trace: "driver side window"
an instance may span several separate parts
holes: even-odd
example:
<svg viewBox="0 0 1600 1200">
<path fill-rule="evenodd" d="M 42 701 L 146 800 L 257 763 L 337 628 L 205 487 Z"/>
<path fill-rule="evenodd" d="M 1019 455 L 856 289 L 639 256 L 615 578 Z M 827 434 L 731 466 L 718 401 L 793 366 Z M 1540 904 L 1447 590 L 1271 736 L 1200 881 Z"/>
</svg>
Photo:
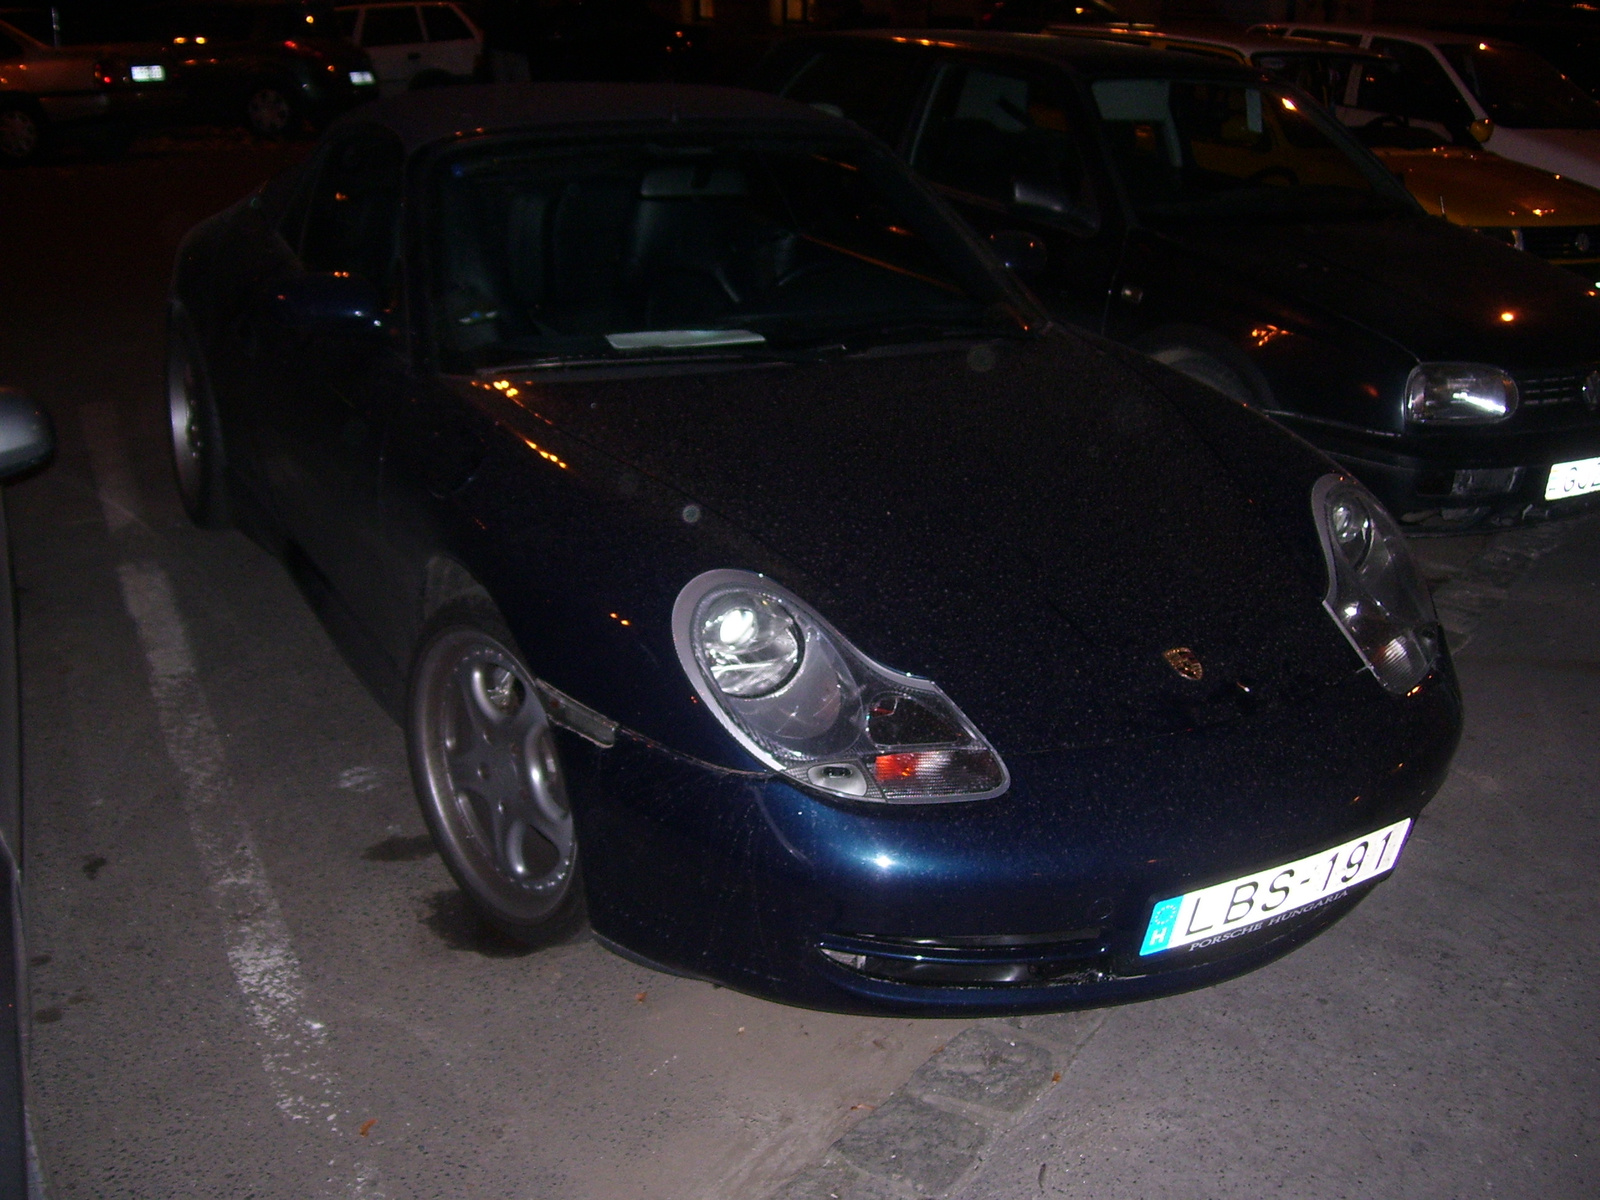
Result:
<svg viewBox="0 0 1600 1200">
<path fill-rule="evenodd" d="M 915 165 L 929 180 L 969 196 L 1008 206 L 1024 206 L 1038 214 L 1072 215 L 1078 225 L 1096 223 L 1099 205 L 1068 110 L 1050 84 L 1027 76 L 974 67 L 946 68 L 915 152 Z"/>
<path fill-rule="evenodd" d="M 1413 43 L 1375 37 L 1371 48 L 1386 56 L 1394 64 L 1374 64 L 1365 71 L 1359 88 L 1356 107 L 1411 120 L 1437 123 L 1449 127 L 1471 123 L 1472 113 L 1443 69 L 1426 49 Z"/>
<path fill-rule="evenodd" d="M 310 194 L 300 254 L 303 267 L 313 273 L 344 273 L 370 281 L 387 297 L 394 281 L 394 261 L 397 253 L 404 156 L 402 145 L 390 135 L 364 131 L 331 145 L 322 158 Z"/>
</svg>

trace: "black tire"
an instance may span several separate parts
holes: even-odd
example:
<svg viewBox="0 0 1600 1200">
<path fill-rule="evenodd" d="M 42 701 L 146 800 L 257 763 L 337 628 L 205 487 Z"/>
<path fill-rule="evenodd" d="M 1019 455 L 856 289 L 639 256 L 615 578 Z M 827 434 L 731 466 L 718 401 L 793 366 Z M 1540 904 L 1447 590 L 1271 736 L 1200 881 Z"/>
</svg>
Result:
<svg viewBox="0 0 1600 1200">
<path fill-rule="evenodd" d="M 1238 371 L 1212 354 L 1188 346 L 1179 345 L 1161 348 L 1150 353 L 1151 357 L 1178 372 L 1243 404 L 1256 405 L 1257 397 Z"/>
<path fill-rule="evenodd" d="M 509 937 L 531 947 L 561 940 L 582 924 L 584 908 L 578 849 L 559 753 L 533 678 L 497 611 L 485 598 L 469 597 L 446 604 L 425 626 L 412 662 L 407 703 L 407 741 L 413 779 L 422 812 L 446 866 L 483 919 Z"/>
<path fill-rule="evenodd" d="M 301 121 L 298 101 L 292 90 L 272 80 L 262 80 L 254 84 L 246 93 L 242 113 L 245 126 L 258 136 L 269 138 L 286 138 L 298 131 Z"/>
<path fill-rule="evenodd" d="M 43 155 L 46 144 L 46 130 L 43 118 L 33 105 L 25 102 L 7 101 L 0 104 L 0 163 L 15 166 L 27 165 L 36 162 Z"/>
<path fill-rule="evenodd" d="M 173 463 L 178 491 L 186 514 L 197 527 L 212 529 L 228 528 L 232 525 L 221 428 L 202 352 L 183 309 L 173 309 L 169 316 L 166 388 Z"/>
</svg>

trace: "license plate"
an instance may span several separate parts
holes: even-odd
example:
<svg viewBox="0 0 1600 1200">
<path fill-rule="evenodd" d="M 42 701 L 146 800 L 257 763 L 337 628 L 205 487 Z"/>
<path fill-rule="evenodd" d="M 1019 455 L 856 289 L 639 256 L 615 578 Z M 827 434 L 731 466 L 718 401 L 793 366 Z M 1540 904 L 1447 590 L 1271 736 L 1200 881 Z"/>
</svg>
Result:
<svg viewBox="0 0 1600 1200">
<path fill-rule="evenodd" d="M 135 82 L 163 82 L 165 78 L 164 68 L 160 65 L 133 65 L 130 69 L 131 79 Z"/>
<path fill-rule="evenodd" d="M 1555 464 L 1550 469 L 1545 492 L 1545 500 L 1550 501 L 1572 498 L 1600 491 L 1600 457 Z"/>
<path fill-rule="evenodd" d="M 1198 943 L 1210 943 L 1231 937 L 1241 931 L 1283 919 L 1286 915 L 1342 893 L 1392 869 L 1411 826 L 1409 818 L 1346 843 L 1293 862 L 1165 900 L 1155 905 L 1140 952 L 1144 956 Z"/>
</svg>

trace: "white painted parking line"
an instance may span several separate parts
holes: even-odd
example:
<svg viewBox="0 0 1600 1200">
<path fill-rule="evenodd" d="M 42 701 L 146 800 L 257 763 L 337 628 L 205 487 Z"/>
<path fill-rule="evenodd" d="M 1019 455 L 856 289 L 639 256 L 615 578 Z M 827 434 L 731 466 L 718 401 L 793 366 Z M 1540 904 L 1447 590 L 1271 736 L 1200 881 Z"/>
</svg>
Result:
<svg viewBox="0 0 1600 1200">
<path fill-rule="evenodd" d="M 188 635 L 167 573 L 152 560 L 119 563 L 118 576 L 125 607 L 133 620 L 149 673 L 150 687 L 167 755 L 181 778 L 184 807 L 204 878 L 223 923 L 226 957 L 251 1019 L 261 1034 L 262 1062 L 281 1111 L 295 1121 L 318 1121 L 342 1141 L 353 1131 L 339 1127 L 346 1114 L 337 1077 L 327 1062 L 327 1029 L 308 1012 L 300 963 L 278 901 L 234 797 L 223 743 L 197 670 Z M 134 482 L 123 453 L 115 412 L 108 404 L 84 407 L 83 425 L 109 529 L 114 533 L 141 519 Z M 373 1167 L 354 1159 L 348 1196 L 382 1198 Z"/>
</svg>

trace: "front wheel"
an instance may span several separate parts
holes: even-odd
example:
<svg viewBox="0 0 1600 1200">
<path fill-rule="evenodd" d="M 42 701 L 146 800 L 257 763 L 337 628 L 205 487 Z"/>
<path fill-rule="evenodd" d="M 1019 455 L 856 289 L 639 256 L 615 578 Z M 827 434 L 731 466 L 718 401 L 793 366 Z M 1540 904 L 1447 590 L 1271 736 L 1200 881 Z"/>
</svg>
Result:
<svg viewBox="0 0 1600 1200">
<path fill-rule="evenodd" d="M 1179 345 L 1156 350 L 1150 356 L 1178 372 L 1242 404 L 1251 405 L 1256 404 L 1256 397 L 1239 372 L 1213 355 L 1201 350 Z"/>
<path fill-rule="evenodd" d="M 531 946 L 557 940 L 580 922 L 583 910 L 577 843 L 560 757 L 534 681 L 497 613 L 485 600 L 466 600 L 449 605 L 427 624 L 412 664 L 407 722 L 412 774 L 423 814 L 448 869 L 485 919 L 508 936 Z"/>
<path fill-rule="evenodd" d="M 256 85 L 247 96 L 244 108 L 245 123 L 252 132 L 262 137 L 281 138 L 293 133 L 298 123 L 298 114 L 294 99 L 286 89 L 276 83 L 264 82 Z"/>
<path fill-rule="evenodd" d="M 23 165 L 36 161 L 41 155 L 44 144 L 44 129 L 41 119 L 34 110 L 24 104 L 16 103 L 0 107 L 0 164 Z"/>
<path fill-rule="evenodd" d="M 198 342 L 182 309 L 175 307 L 169 318 L 167 374 L 167 392 L 172 456 L 177 486 L 185 512 L 194 524 L 202 528 L 225 528 L 231 525 L 220 423 Z"/>
</svg>

